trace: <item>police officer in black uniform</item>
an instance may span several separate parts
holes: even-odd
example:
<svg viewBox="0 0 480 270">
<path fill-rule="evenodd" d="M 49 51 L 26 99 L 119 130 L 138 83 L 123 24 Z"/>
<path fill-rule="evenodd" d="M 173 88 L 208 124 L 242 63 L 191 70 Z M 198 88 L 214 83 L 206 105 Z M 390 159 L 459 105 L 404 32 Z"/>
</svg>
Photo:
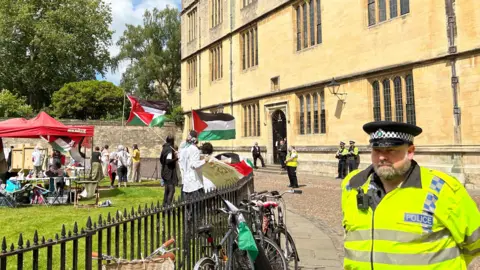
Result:
<svg viewBox="0 0 480 270">
<path fill-rule="evenodd" d="M 285 160 L 287 155 L 287 145 L 286 145 L 284 140 L 281 140 L 279 145 L 278 146 L 278 153 L 279 159 L 281 163 L 282 169 L 285 170 L 286 170 Z"/>
</svg>

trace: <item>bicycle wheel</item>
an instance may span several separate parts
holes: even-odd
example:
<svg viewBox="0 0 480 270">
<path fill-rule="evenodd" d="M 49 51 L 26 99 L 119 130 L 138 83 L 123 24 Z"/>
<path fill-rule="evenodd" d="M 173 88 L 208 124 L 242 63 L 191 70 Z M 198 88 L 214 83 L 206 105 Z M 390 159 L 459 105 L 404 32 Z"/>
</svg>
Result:
<svg viewBox="0 0 480 270">
<path fill-rule="evenodd" d="M 214 270 L 215 268 L 215 262 L 209 257 L 204 257 L 197 261 L 193 269 L 196 270 Z"/>
<path fill-rule="evenodd" d="M 299 265 L 298 267 L 299 258 L 295 243 L 294 242 L 293 238 L 289 232 L 284 229 L 286 228 L 277 228 L 275 231 L 275 242 L 282 250 L 290 270 L 291 269 L 298 270 Z"/>
<path fill-rule="evenodd" d="M 288 266 L 283 252 L 279 246 L 272 240 L 268 238 L 264 237 L 263 238 L 263 248 L 266 256 L 273 270 L 288 270 Z M 255 236 L 255 240 L 260 244 L 262 240 L 260 236 Z"/>
</svg>

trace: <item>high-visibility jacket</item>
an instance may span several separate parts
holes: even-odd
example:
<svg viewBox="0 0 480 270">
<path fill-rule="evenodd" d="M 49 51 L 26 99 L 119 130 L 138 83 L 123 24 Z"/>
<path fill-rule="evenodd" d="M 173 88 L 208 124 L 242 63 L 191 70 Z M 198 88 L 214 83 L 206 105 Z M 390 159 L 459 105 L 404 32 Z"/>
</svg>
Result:
<svg viewBox="0 0 480 270">
<path fill-rule="evenodd" d="M 293 150 L 288 153 L 287 158 L 288 160 L 294 153 L 295 155 L 295 156 L 292 160 L 287 162 L 286 165 L 286 166 L 291 167 L 297 167 L 298 165 L 297 158 L 298 160 L 298 154 L 296 150 Z"/>
<path fill-rule="evenodd" d="M 378 178 L 375 174 L 372 166 L 363 171 L 355 170 L 346 177 L 342 183 L 342 199 L 343 225 L 345 229 L 344 249 L 345 247 L 344 269 L 380 269 L 384 270 L 397 269 L 453 269 L 457 270 L 466 269 L 473 258 L 480 255 L 480 214 L 475 203 L 461 183 L 457 179 L 442 172 L 421 167 L 416 162 L 412 161 L 412 166 L 405 181 L 400 186 L 386 194 L 377 204 L 369 206 L 367 210 L 362 210 L 357 205 L 357 196 L 361 188 L 366 195 L 370 192 L 381 192 L 374 189 L 376 181 L 371 178 Z"/>
</svg>

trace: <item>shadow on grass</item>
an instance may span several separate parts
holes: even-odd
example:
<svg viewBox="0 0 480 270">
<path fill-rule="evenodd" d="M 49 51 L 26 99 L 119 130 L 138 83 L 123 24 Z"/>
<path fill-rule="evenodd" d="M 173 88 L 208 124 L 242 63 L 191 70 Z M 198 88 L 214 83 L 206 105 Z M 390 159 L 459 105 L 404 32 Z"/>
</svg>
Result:
<svg viewBox="0 0 480 270">
<path fill-rule="evenodd" d="M 105 190 L 101 190 L 99 191 L 100 195 L 100 198 L 113 197 L 114 197 L 125 194 L 121 189 L 115 188 L 113 189 Z"/>
</svg>

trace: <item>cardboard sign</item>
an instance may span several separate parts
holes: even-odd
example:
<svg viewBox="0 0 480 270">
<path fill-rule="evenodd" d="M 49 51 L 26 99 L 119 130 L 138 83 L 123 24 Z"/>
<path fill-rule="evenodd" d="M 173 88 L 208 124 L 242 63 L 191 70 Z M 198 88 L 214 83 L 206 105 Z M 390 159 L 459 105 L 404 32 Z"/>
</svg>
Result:
<svg viewBox="0 0 480 270">
<path fill-rule="evenodd" d="M 240 180 L 243 176 L 234 168 L 216 159 L 212 158 L 209 162 L 202 166 L 202 172 L 204 176 L 211 180 L 216 187 L 220 187 L 222 186 L 234 184 Z"/>
</svg>

